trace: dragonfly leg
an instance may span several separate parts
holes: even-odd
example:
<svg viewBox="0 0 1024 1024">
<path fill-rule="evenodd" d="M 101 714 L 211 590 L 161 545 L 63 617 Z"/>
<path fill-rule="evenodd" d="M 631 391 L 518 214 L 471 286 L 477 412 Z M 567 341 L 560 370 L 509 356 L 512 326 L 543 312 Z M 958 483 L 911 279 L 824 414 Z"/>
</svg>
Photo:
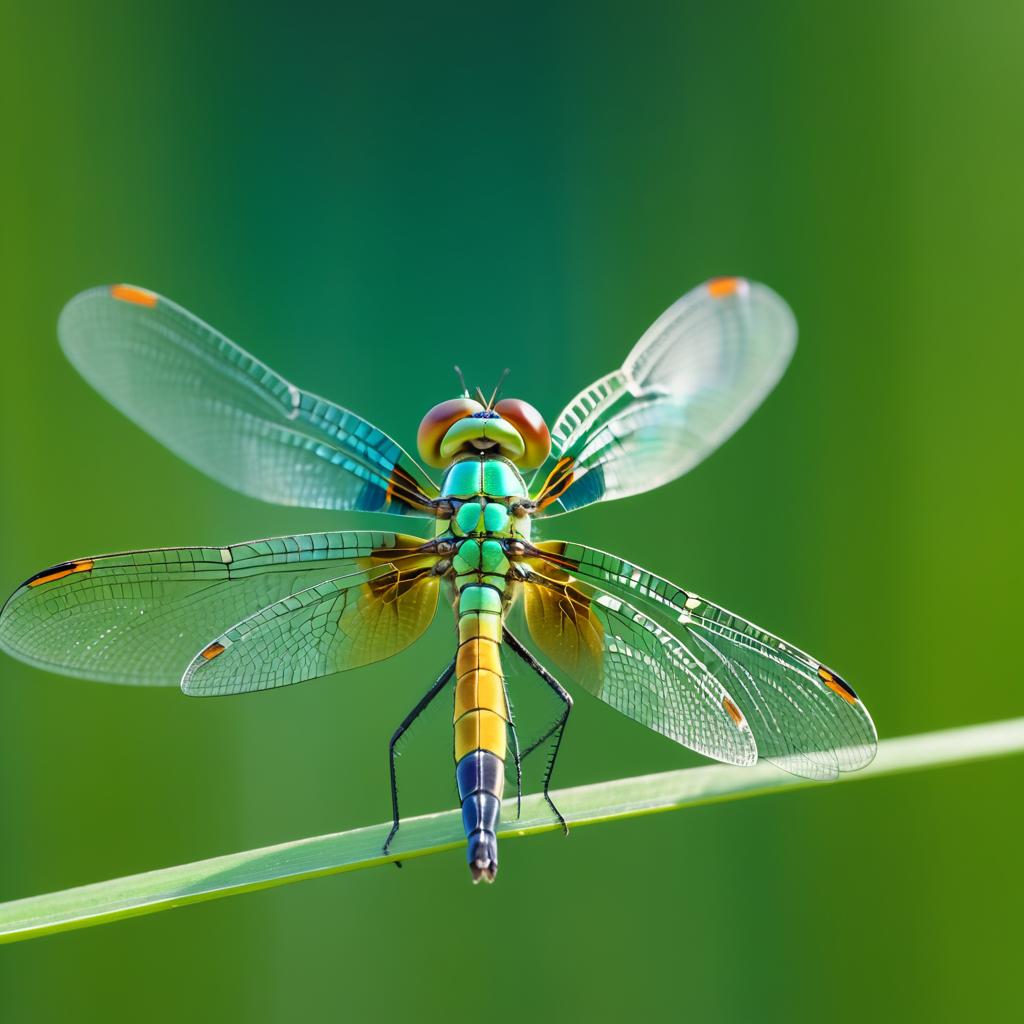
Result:
<svg viewBox="0 0 1024 1024">
<path fill-rule="evenodd" d="M 502 682 L 506 706 L 509 710 L 509 719 L 508 728 L 511 739 L 511 750 L 516 774 L 517 796 L 517 811 L 516 815 L 517 821 L 521 815 L 522 785 L 522 756 L 520 752 L 518 733 L 515 724 L 511 701 L 509 697 L 507 684 L 503 677 Z"/>
<path fill-rule="evenodd" d="M 543 782 L 543 795 L 567 835 L 569 831 L 566 821 L 552 800 L 549 793 L 550 783 L 566 724 L 573 705 L 572 697 L 558 681 L 532 654 L 507 627 L 503 627 L 503 638 L 510 648 L 552 689 L 563 705 L 563 710 L 554 724 L 521 755 L 525 757 L 553 736 L 555 737 L 554 745 L 545 771 Z"/>
<path fill-rule="evenodd" d="M 396 775 L 396 746 L 404 734 L 441 691 L 452 677 L 457 663 L 454 658 L 427 692 L 405 718 L 393 735 L 389 744 L 390 783 L 393 814 L 393 824 L 383 847 L 383 853 L 386 855 L 393 840 L 399 829 L 400 821 Z"/>
</svg>

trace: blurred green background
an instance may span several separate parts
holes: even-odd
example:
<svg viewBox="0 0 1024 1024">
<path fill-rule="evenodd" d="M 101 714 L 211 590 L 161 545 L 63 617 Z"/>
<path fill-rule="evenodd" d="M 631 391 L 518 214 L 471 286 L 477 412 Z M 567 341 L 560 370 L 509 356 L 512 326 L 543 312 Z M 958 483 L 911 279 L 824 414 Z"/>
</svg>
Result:
<svg viewBox="0 0 1024 1024">
<path fill-rule="evenodd" d="M 710 275 L 739 273 L 770 282 L 796 309 L 802 337 L 791 371 L 746 428 L 680 483 L 559 521 L 558 531 L 624 555 L 749 616 L 824 657 L 855 683 L 885 737 L 1019 715 L 1024 705 L 1012 639 L 1019 634 L 1022 156 L 1021 3 L 667 3 L 523 5 L 498 12 L 473 5 L 164 5 L 111 4 L 5 5 L 0 40 L 1 109 L 0 590 L 63 558 L 134 547 L 212 543 L 341 526 L 338 516 L 270 507 L 223 490 L 161 449 L 96 396 L 60 356 L 53 329 L 62 302 L 84 287 L 122 279 L 155 288 L 206 318 L 289 377 L 359 411 L 409 445 L 422 412 L 452 392 L 454 360 L 483 385 L 511 363 L 509 390 L 553 416 L 582 385 L 616 366 L 641 332 L 679 294 Z M 299 885 L 0 950 L 0 1016 L 6 1022 L 356 1019 L 607 1020 L 660 1016 L 722 1021 L 1005 1018 L 1019 994 L 1021 761 L 1011 760 L 764 799 L 505 844 L 496 886 L 470 887 L 462 853 Z M 386 739 L 448 655 L 444 628 L 390 663 L 258 697 L 211 701 L 51 677 L 5 658 L 0 665 L 0 900 L 387 818 Z M 556 782 L 566 785 L 693 764 L 700 760 L 582 695 L 566 737 Z M 447 742 L 419 762 L 451 787 Z"/>
</svg>

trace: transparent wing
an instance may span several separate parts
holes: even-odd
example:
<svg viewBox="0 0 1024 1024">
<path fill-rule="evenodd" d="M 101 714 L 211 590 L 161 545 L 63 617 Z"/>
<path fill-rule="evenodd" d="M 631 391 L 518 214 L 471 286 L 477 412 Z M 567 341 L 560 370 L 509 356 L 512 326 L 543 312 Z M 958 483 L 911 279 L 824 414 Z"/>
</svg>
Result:
<svg viewBox="0 0 1024 1024">
<path fill-rule="evenodd" d="M 398 569 L 386 564 L 325 581 L 275 603 L 230 628 L 195 656 L 181 680 L 182 690 L 191 696 L 217 696 L 262 690 L 289 685 L 382 660 L 404 649 L 424 632 L 436 612 L 440 579 L 428 565 Z"/>
<path fill-rule="evenodd" d="M 63 349 L 76 369 L 112 404 L 182 458 L 219 481 L 247 495 L 286 505 L 422 515 L 437 490 L 423 472 L 395 442 L 358 416 L 293 385 L 177 304 L 138 287 L 118 285 L 87 290 L 70 301 L 61 314 L 58 329 Z"/>
<path fill-rule="evenodd" d="M 530 577 L 522 586 L 523 606 L 527 627 L 540 649 L 584 688 L 629 717 L 706 756 L 737 765 L 754 765 L 758 755 L 756 743 L 728 691 L 707 667 L 687 653 L 680 642 L 654 620 L 625 601 L 609 602 L 593 588 L 540 559 L 532 560 Z"/>
<path fill-rule="evenodd" d="M 621 369 L 601 379 L 575 397 L 558 418 L 552 431 L 552 454 L 532 480 L 531 491 L 545 515 L 556 515 L 602 500 L 624 497 L 657 487 L 687 472 L 731 436 L 748 418 L 781 377 L 795 349 L 796 322 L 787 304 L 767 286 L 737 278 L 720 278 L 703 284 L 685 295 L 659 317 L 633 348 Z"/>
<path fill-rule="evenodd" d="M 759 755 L 795 774 L 818 779 L 834 778 L 839 772 L 856 770 L 871 762 L 877 747 L 877 734 L 870 715 L 851 687 L 835 672 L 801 650 L 707 600 L 682 589 L 619 558 L 582 545 L 560 542 L 538 543 L 532 563 L 543 574 L 559 568 L 584 596 L 598 617 L 607 611 L 657 624 L 660 655 L 651 655 L 654 661 L 666 660 L 677 670 L 690 669 L 720 682 L 733 706 L 725 709 L 751 731 Z"/>
<path fill-rule="evenodd" d="M 0 647 L 19 659 L 49 671 L 108 682 L 145 685 L 178 685 L 194 654 L 225 629 L 262 608 L 323 581 L 361 568 L 422 563 L 421 538 L 373 531 L 350 531 L 275 538 L 219 547 L 170 548 L 122 553 L 69 561 L 36 574 L 15 591 L 0 611 Z"/>
</svg>

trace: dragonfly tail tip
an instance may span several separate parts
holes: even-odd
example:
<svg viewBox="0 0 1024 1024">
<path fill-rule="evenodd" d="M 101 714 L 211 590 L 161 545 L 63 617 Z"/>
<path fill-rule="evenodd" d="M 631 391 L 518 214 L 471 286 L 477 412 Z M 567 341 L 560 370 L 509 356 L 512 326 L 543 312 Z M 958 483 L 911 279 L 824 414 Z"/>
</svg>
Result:
<svg viewBox="0 0 1024 1024">
<path fill-rule="evenodd" d="M 473 883 L 475 885 L 482 881 L 489 883 L 493 883 L 495 879 L 497 871 L 497 866 L 493 862 L 489 863 L 482 860 L 478 860 L 470 865 Z"/>
</svg>

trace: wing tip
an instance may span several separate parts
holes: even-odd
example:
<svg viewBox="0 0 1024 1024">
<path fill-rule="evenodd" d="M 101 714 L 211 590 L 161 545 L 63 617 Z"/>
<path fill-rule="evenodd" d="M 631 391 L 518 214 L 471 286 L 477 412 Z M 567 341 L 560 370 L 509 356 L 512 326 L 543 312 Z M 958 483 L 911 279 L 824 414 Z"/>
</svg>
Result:
<svg viewBox="0 0 1024 1024">
<path fill-rule="evenodd" d="M 93 559 L 86 558 L 69 561 L 52 566 L 40 571 L 24 581 L 18 589 L 35 588 L 61 579 L 73 574 L 90 572 L 94 567 L 95 563 Z"/>
<path fill-rule="evenodd" d="M 149 308 L 155 308 L 159 301 L 159 297 L 156 293 L 142 287 L 123 283 L 109 286 L 109 294 L 112 299 Z"/>
<path fill-rule="evenodd" d="M 183 694 L 192 697 L 198 697 L 210 695 L 195 685 L 193 681 L 196 670 L 202 666 L 197 664 L 201 656 L 197 656 L 189 665 L 185 671 L 179 682 L 179 687 Z"/>
<path fill-rule="evenodd" d="M 734 276 L 722 276 L 709 279 L 704 286 L 712 299 L 722 299 L 732 296 L 744 297 L 749 292 L 750 282 L 745 278 Z"/>
<path fill-rule="evenodd" d="M 232 689 L 206 683 L 203 671 L 212 661 L 224 653 L 231 645 L 231 641 L 222 636 L 208 644 L 193 657 L 181 678 L 179 684 L 181 691 L 188 697 L 209 697 L 220 696 L 232 693 Z"/>
<path fill-rule="evenodd" d="M 63 306 L 57 319 L 57 335 L 62 349 L 72 364 L 89 379 L 81 364 L 83 337 L 83 324 L 77 315 L 80 308 L 84 309 L 87 318 L 89 308 L 98 300 L 103 303 L 122 303 L 146 309 L 153 309 L 165 300 L 151 290 L 125 283 L 98 285 L 84 290 L 71 297 Z"/>
<path fill-rule="evenodd" d="M 73 295 L 64 305 L 61 316 L 82 302 L 98 299 L 106 301 L 113 300 L 152 309 L 165 300 L 157 293 L 141 286 L 123 282 L 104 284 L 87 288 Z"/>
<path fill-rule="evenodd" d="M 856 706 L 861 703 L 858 696 L 851 686 L 839 675 L 823 665 L 819 665 L 817 671 L 819 677 L 825 686 L 848 704 Z"/>
<path fill-rule="evenodd" d="M 786 363 L 795 348 L 798 335 L 798 326 L 795 314 L 787 301 L 776 291 L 766 284 L 738 276 L 721 276 L 710 279 L 703 284 L 704 291 L 712 300 L 720 301 L 732 298 L 743 301 L 760 298 L 774 304 L 785 325 L 784 332 L 789 342 Z"/>
</svg>

